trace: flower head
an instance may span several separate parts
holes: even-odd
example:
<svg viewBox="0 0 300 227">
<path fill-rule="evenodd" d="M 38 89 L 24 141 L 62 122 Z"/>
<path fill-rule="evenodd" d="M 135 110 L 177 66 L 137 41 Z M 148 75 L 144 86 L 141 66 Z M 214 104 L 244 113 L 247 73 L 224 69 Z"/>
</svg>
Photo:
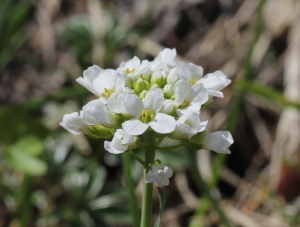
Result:
<svg viewBox="0 0 300 227">
<path fill-rule="evenodd" d="M 150 170 L 148 172 L 146 178 L 146 183 L 155 183 L 160 187 L 161 187 L 169 185 L 169 178 L 172 177 L 173 173 L 173 170 L 169 167 L 165 165 L 161 164 L 154 164 L 156 165 L 152 165 Z"/>
</svg>

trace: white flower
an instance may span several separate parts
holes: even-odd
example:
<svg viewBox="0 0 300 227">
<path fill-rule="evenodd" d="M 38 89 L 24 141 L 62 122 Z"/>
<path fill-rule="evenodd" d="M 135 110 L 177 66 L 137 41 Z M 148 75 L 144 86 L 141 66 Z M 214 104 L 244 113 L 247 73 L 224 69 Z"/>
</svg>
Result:
<svg viewBox="0 0 300 227">
<path fill-rule="evenodd" d="M 97 93 L 100 97 L 98 98 L 104 103 L 106 103 L 106 101 L 110 96 L 112 94 L 117 90 L 125 87 L 126 79 L 126 75 L 119 72 L 115 70 L 109 69 L 100 72 L 98 77 L 93 81 L 93 86 Z"/>
<path fill-rule="evenodd" d="M 130 89 L 126 87 L 125 88 L 121 88 L 116 91 L 111 95 L 107 101 L 107 108 L 116 113 L 127 114 L 128 114 L 128 112 L 125 107 L 125 97 L 130 94 L 133 94 L 133 91 Z"/>
<path fill-rule="evenodd" d="M 180 62 L 179 64 L 178 62 L 176 69 L 177 67 L 176 73 L 179 78 L 188 82 L 192 85 L 196 84 L 198 80 L 202 77 L 203 73 L 203 68 L 200 66 L 195 65 L 191 63 L 185 64 L 187 63 Z"/>
<path fill-rule="evenodd" d="M 84 133 L 87 129 L 87 125 L 83 122 L 82 117 L 82 113 L 81 111 L 79 116 L 78 112 L 72 112 L 74 113 L 66 114 L 63 116 L 63 120 L 60 123 L 60 125 L 68 131 L 74 134 L 79 134 Z"/>
<path fill-rule="evenodd" d="M 82 118 L 83 122 L 87 124 L 88 125 L 93 125 L 100 124 L 99 120 L 98 120 L 92 116 L 92 107 L 99 102 L 102 102 L 98 99 L 91 101 L 84 106 L 83 105 L 82 112 Z"/>
<path fill-rule="evenodd" d="M 134 116 L 135 118 L 125 121 L 122 125 L 123 129 L 132 135 L 141 135 L 147 130 L 149 126 L 155 131 L 159 133 L 164 134 L 174 131 L 175 127 L 175 120 L 173 117 L 163 113 L 158 113 L 162 107 L 164 101 L 164 97 L 163 93 L 161 89 L 155 88 L 157 89 L 152 89 L 147 92 L 145 99 L 141 101 L 138 96 L 134 95 L 128 95 L 125 101 L 125 106 L 128 112 Z"/>
<path fill-rule="evenodd" d="M 221 90 L 231 83 L 231 79 L 227 79 L 226 75 L 224 74 L 220 71 L 216 71 L 216 72 L 208 74 L 200 79 L 197 83 L 203 84 L 204 86 L 207 90 L 209 95 L 212 96 L 220 97 L 224 97 L 222 92 L 219 91 Z"/>
<path fill-rule="evenodd" d="M 140 78 L 147 80 L 148 80 L 151 73 L 151 71 L 149 67 L 150 62 L 146 60 L 145 60 L 141 62 L 139 58 L 135 56 L 134 58 L 129 60 L 126 62 L 122 62 L 117 70 L 123 73 L 124 73 L 134 81 Z"/>
<path fill-rule="evenodd" d="M 176 122 L 176 127 L 175 129 L 170 136 L 170 138 L 175 139 L 189 139 L 194 135 L 205 130 L 205 129 L 208 122 L 209 121 L 201 122 L 199 116 L 200 113 L 198 112 L 187 112 L 179 118 Z"/>
<path fill-rule="evenodd" d="M 101 100 L 97 99 L 90 102 L 83 107 L 83 121 L 87 124 L 89 125 L 102 124 L 103 126 L 116 128 L 117 127 L 116 122 L 117 124 L 116 119 L 113 113 L 107 109 L 107 107 Z"/>
<path fill-rule="evenodd" d="M 155 58 L 151 64 L 151 70 L 153 71 L 164 70 L 168 70 L 174 65 L 174 61 L 176 56 L 176 51 L 175 47 L 174 49 L 165 48 L 164 50 L 160 52 L 158 56 Z"/>
<path fill-rule="evenodd" d="M 208 135 L 205 135 L 202 142 L 205 149 L 210 150 L 212 150 L 216 152 L 225 154 L 229 154 L 231 153 L 229 149 L 228 149 L 230 145 L 234 142 L 231 134 L 227 131 L 217 131 L 217 132 L 206 134 Z"/>
<path fill-rule="evenodd" d="M 196 84 L 192 87 L 188 82 L 183 80 L 180 80 L 175 83 L 174 87 L 175 105 L 178 109 L 177 110 L 177 114 L 180 116 L 187 112 L 196 112 L 200 110 L 202 104 L 204 104 L 208 99 L 208 95 L 206 89 L 200 84 Z"/>
<path fill-rule="evenodd" d="M 133 136 L 129 134 L 125 131 L 121 129 L 118 129 L 115 133 L 113 138 L 111 142 L 107 141 L 104 142 L 104 148 L 111 153 L 116 154 L 122 153 L 126 151 L 127 150 L 129 146 L 134 146 L 136 142 L 136 140 Z"/>
<path fill-rule="evenodd" d="M 152 167 L 147 174 L 146 179 L 146 183 L 155 183 L 160 187 L 166 186 L 169 185 L 169 179 L 173 174 L 173 170 L 169 167 L 162 164 L 158 164 L 153 166 Z"/>
<path fill-rule="evenodd" d="M 77 82 L 90 91 L 95 94 L 97 94 L 97 92 L 94 88 L 93 85 L 93 81 L 98 77 L 100 72 L 104 70 L 99 67 L 100 66 L 94 65 L 93 65 L 83 72 L 83 77 L 80 77 L 76 79 Z"/>
</svg>

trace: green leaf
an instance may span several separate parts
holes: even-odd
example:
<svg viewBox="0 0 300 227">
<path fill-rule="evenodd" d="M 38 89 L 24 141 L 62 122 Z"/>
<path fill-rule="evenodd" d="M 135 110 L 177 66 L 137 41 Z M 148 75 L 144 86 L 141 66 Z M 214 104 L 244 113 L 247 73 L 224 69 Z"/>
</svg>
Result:
<svg viewBox="0 0 300 227">
<path fill-rule="evenodd" d="M 11 165 L 16 169 L 27 174 L 35 176 L 39 176 L 43 175 L 46 171 L 47 170 L 47 166 L 44 162 L 37 158 L 24 152 L 25 153 L 20 152 L 17 150 L 13 149 L 9 150 L 9 160 Z"/>
<path fill-rule="evenodd" d="M 32 135 L 28 135 L 30 136 L 25 136 L 23 137 L 14 144 L 10 149 L 12 149 L 16 152 L 23 152 L 30 155 L 35 156 L 36 156 L 42 153 L 44 148 L 43 142 L 38 138 Z"/>
<path fill-rule="evenodd" d="M 159 198 L 159 207 L 160 205 L 159 215 L 157 219 L 154 227 L 159 227 L 160 225 L 160 223 L 163 211 L 166 201 L 166 199 L 164 191 L 159 187 L 158 186 Z"/>
<path fill-rule="evenodd" d="M 43 142 L 38 138 L 37 137 L 32 135 L 27 135 L 29 136 L 25 136 L 20 139 L 14 144 L 8 147 L 7 152 L 8 159 L 11 165 L 16 169 L 27 174 L 37 176 L 43 175 L 46 171 L 47 169 L 47 165 L 43 161 L 36 157 L 37 156 L 43 152 L 44 148 Z"/>
</svg>

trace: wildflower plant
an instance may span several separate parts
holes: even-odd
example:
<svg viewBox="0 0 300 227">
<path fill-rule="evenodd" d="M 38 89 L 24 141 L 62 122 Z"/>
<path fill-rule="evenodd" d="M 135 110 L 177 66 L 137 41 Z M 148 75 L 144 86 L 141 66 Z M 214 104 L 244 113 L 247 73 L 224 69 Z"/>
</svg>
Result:
<svg viewBox="0 0 300 227">
<path fill-rule="evenodd" d="M 223 97 L 221 90 L 232 82 L 220 70 L 203 76 L 203 68 L 194 64 L 181 62 L 175 63 L 176 49 L 164 49 L 153 61 L 141 60 L 136 56 L 126 62 L 122 62 L 117 70 L 109 69 L 103 69 L 95 65 L 90 67 L 83 72 L 83 77 L 79 77 L 76 81 L 94 94 L 97 98 L 83 106 L 82 111 L 64 115 L 61 126 L 73 134 L 78 134 L 82 133 L 89 137 L 106 139 L 103 147 L 109 152 L 115 154 L 127 152 L 144 166 L 144 182 L 141 227 L 149 227 L 151 223 L 152 195 L 153 183 L 160 187 L 169 185 L 169 179 L 173 173 L 172 169 L 154 158 L 156 150 L 168 150 L 184 146 L 189 146 L 194 149 L 202 149 L 213 150 L 219 153 L 230 154 L 228 148 L 234 141 L 229 131 L 222 131 L 210 133 L 205 132 L 207 121 L 201 121 L 199 117 L 201 108 L 214 97 Z M 145 148 L 144 161 L 133 152 L 135 148 Z M 172 140 L 177 145 L 165 147 L 160 144 L 167 140 Z"/>
</svg>

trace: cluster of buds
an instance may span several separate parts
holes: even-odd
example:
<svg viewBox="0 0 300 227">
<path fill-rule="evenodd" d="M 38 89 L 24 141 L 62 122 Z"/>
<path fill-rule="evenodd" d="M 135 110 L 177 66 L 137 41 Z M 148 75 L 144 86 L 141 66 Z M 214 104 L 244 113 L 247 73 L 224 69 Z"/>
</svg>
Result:
<svg viewBox="0 0 300 227">
<path fill-rule="evenodd" d="M 175 63 L 176 49 L 164 49 L 153 61 L 141 60 L 137 57 L 121 63 L 118 69 L 102 69 L 95 65 L 84 71 L 83 76 L 75 80 L 80 84 L 96 95 L 96 99 L 83 106 L 82 111 L 64 115 L 61 126 L 70 132 L 76 134 L 84 133 L 87 137 L 107 139 L 111 141 L 105 141 L 104 147 L 109 153 L 117 154 L 140 147 L 144 146 L 143 135 L 151 131 L 159 141 L 160 138 L 187 142 L 193 149 L 205 149 L 227 154 L 231 152 L 227 149 L 233 142 L 231 134 L 223 131 L 211 133 L 205 131 L 207 121 L 201 121 L 199 117 L 201 107 L 214 97 L 223 97 L 221 90 L 231 82 L 220 70 L 203 76 L 203 68 L 194 64 L 181 62 Z M 172 170 L 166 165 L 153 163 L 148 171 L 146 182 L 154 182 L 161 186 L 169 185 L 168 178 L 172 176 Z"/>
</svg>

